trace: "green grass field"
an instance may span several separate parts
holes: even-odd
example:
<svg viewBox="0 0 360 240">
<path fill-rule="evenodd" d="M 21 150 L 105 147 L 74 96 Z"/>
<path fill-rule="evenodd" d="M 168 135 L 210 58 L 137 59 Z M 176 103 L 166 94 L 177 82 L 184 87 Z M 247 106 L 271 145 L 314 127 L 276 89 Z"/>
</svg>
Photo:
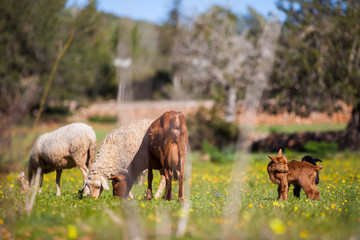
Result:
<svg viewBox="0 0 360 240">
<path fill-rule="evenodd" d="M 0 239 L 130 239 L 137 235 L 143 238 L 154 239 L 176 239 L 179 223 L 188 217 L 185 233 L 181 238 L 188 239 L 322 239 L 360 239 L 360 203 L 359 199 L 360 171 L 360 154 L 343 152 L 328 155 L 322 159 L 324 167 L 320 174 L 320 201 L 307 200 L 303 192 L 300 199 L 294 198 L 290 189 L 288 202 L 277 201 L 277 186 L 271 183 L 266 172 L 266 167 L 268 162 L 267 153 L 250 154 L 249 167 L 239 170 L 240 178 L 236 180 L 230 177 L 233 167 L 232 163 L 215 164 L 201 160 L 200 154 L 191 153 L 192 167 L 190 194 L 185 197 L 190 209 L 185 209 L 176 201 L 165 201 L 161 199 L 146 201 L 143 194 L 146 189 L 146 181 L 142 184 L 134 186 L 133 191 L 135 200 L 113 198 L 111 191 L 104 191 L 101 197 L 94 199 L 88 197 L 80 198 L 77 192 L 82 184 L 80 169 L 64 170 L 62 177 L 62 196 L 56 197 L 55 173 L 45 175 L 42 194 L 36 196 L 34 207 L 28 215 L 25 208 L 26 196 L 22 195 L 15 180 L 17 173 L 11 173 L 7 175 L 0 175 Z M 304 154 L 289 152 L 290 157 L 285 153 L 290 159 L 300 159 Z M 157 172 L 154 177 L 154 190 L 158 186 L 160 178 Z M 106 129 L 97 130 L 98 140 L 107 133 Z M 174 196 L 177 200 L 178 184 L 174 183 Z M 245 175 L 240 174 L 243 170 Z M 230 215 L 224 213 L 229 211 Z"/>
<path fill-rule="evenodd" d="M 346 128 L 346 124 L 295 124 L 293 125 L 271 125 L 269 126 L 265 125 L 257 126 L 255 129 L 256 131 L 263 132 L 279 133 L 288 134 L 299 132 L 316 132 L 337 131 L 341 131 L 345 129 Z"/>
</svg>

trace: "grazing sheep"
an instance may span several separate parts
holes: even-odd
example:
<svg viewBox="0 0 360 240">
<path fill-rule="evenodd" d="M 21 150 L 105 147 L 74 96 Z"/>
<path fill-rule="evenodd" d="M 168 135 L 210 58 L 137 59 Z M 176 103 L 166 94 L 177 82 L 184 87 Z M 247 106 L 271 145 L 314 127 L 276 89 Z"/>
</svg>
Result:
<svg viewBox="0 0 360 240">
<path fill-rule="evenodd" d="M 279 184 L 278 191 L 278 199 L 287 200 L 288 186 L 289 184 L 298 185 L 303 188 L 308 198 L 315 200 L 319 199 L 320 194 L 315 185 L 316 178 L 318 173 L 324 166 L 315 166 L 305 161 L 295 161 L 287 162 L 280 148 L 278 155 L 274 157 L 268 155 L 271 160 L 267 168 L 270 180 L 274 183 Z M 285 172 L 286 168 L 289 169 Z"/>
<path fill-rule="evenodd" d="M 181 112 L 170 111 L 165 113 L 153 122 L 148 129 L 144 137 L 140 147 L 133 160 L 127 169 L 123 169 L 117 176 L 110 178 L 113 182 L 114 194 L 121 197 L 126 197 L 129 193 L 133 185 L 135 179 L 143 170 L 148 169 L 148 180 L 147 199 L 152 199 L 152 185 L 153 175 L 152 170 L 155 169 L 160 170 L 160 173 L 165 176 L 166 182 L 166 188 L 164 196 L 165 199 L 170 200 L 173 198 L 171 192 L 171 184 L 173 172 L 175 170 L 178 176 L 179 182 L 179 201 L 183 201 L 183 191 L 184 169 L 188 139 L 187 129 L 184 116 Z"/>
<path fill-rule="evenodd" d="M 154 120 L 148 119 L 134 121 L 126 125 L 114 130 L 105 136 L 105 137 L 100 144 L 94 163 L 90 169 L 86 180 L 85 181 L 83 188 L 89 187 L 91 197 L 97 197 L 101 195 L 103 189 L 110 190 L 107 182 L 109 178 L 118 174 L 121 169 L 127 168 L 134 157 L 140 146 L 146 131 L 152 122 Z M 160 194 L 164 190 L 159 187 Z"/>
<path fill-rule="evenodd" d="M 88 170 L 94 161 L 96 148 L 96 135 L 92 127 L 84 123 L 74 123 L 62 127 L 52 132 L 42 134 L 36 141 L 31 151 L 28 166 L 28 181 L 25 181 L 25 173 L 21 172 L 16 179 L 20 182 L 22 189 L 26 189 L 28 185 L 32 186 L 34 183 L 36 173 L 38 168 L 41 168 L 40 177 L 39 193 L 42 192 L 41 188 L 44 174 L 51 172 L 56 171 L 57 196 L 61 195 L 60 186 L 61 173 L 63 169 L 69 169 L 76 166 L 79 167 L 82 173 L 84 180 L 86 179 Z"/>
</svg>

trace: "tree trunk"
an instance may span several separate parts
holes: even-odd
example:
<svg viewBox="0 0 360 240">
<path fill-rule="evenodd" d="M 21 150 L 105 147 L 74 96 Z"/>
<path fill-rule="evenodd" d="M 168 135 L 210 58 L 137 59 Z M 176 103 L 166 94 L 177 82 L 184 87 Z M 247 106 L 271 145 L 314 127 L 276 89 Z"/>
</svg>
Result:
<svg viewBox="0 0 360 240">
<path fill-rule="evenodd" d="M 180 100 L 184 99 L 183 93 L 181 87 L 181 79 L 178 73 L 175 73 L 173 77 L 172 76 L 173 88 L 173 94 L 172 98 L 175 100 Z"/>
<path fill-rule="evenodd" d="M 342 150 L 346 149 L 353 150 L 359 150 L 360 148 L 360 103 L 359 103 L 353 108 L 351 118 L 348 124 L 346 129 L 343 133 L 342 137 L 340 139 L 339 144 L 339 148 Z"/>
<path fill-rule="evenodd" d="M 232 122 L 236 120 L 236 88 L 232 86 L 227 86 L 227 101 L 226 105 L 225 118 L 227 122 Z"/>
</svg>

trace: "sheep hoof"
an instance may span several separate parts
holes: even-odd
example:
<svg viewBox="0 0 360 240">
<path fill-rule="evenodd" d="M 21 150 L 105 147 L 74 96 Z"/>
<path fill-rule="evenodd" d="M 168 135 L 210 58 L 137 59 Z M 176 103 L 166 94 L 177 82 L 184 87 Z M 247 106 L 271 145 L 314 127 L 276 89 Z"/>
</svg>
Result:
<svg viewBox="0 0 360 240">
<path fill-rule="evenodd" d="M 183 197 L 179 197 L 178 200 L 178 202 L 183 202 L 184 200 L 184 198 Z"/>
</svg>

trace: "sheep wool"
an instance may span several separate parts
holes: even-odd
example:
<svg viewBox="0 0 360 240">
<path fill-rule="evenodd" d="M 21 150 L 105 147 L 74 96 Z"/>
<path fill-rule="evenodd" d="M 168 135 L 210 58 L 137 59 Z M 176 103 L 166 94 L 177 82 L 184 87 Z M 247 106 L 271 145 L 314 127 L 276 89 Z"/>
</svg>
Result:
<svg viewBox="0 0 360 240">
<path fill-rule="evenodd" d="M 103 181 L 107 181 L 111 177 L 117 175 L 122 168 L 127 168 L 133 159 L 141 144 L 143 138 L 148 128 L 153 121 L 153 119 L 142 119 L 133 121 L 126 125 L 114 130 L 105 136 L 105 137 L 101 142 L 94 163 L 89 171 L 88 177 L 83 188 L 88 184 L 90 187 L 90 192 L 93 197 L 99 196 L 101 192 L 94 193 L 93 190 L 96 190 L 92 187 L 92 183 L 98 186 L 100 182 L 102 183 L 102 187 L 107 190 L 107 183 L 102 182 Z M 94 183 L 97 181 L 98 179 L 98 183 Z"/>
<path fill-rule="evenodd" d="M 41 169 L 40 191 L 41 191 L 42 175 L 57 170 L 57 195 L 60 195 L 60 178 L 62 169 L 68 169 L 76 166 L 79 167 L 83 175 L 84 180 L 86 179 L 88 170 L 94 161 L 95 160 L 96 144 L 96 135 L 92 127 L 84 123 L 72 123 L 49 133 L 45 133 L 37 139 L 31 151 L 29 162 L 28 180 L 31 184 L 35 176 L 37 169 Z M 20 179 L 21 173 L 19 176 L 19 181 Z"/>
<path fill-rule="evenodd" d="M 46 173 L 51 172 L 59 168 L 61 169 L 72 168 L 72 167 L 86 165 L 87 156 L 90 146 L 93 148 L 89 160 L 89 168 L 95 160 L 96 135 L 92 127 L 84 123 L 73 123 L 60 128 L 52 132 L 43 134 L 38 138 L 33 147 L 31 153 L 30 164 L 41 167 L 43 172 Z M 69 161 L 68 156 L 72 156 L 74 161 Z M 39 162 L 41 158 L 43 161 Z"/>
</svg>

